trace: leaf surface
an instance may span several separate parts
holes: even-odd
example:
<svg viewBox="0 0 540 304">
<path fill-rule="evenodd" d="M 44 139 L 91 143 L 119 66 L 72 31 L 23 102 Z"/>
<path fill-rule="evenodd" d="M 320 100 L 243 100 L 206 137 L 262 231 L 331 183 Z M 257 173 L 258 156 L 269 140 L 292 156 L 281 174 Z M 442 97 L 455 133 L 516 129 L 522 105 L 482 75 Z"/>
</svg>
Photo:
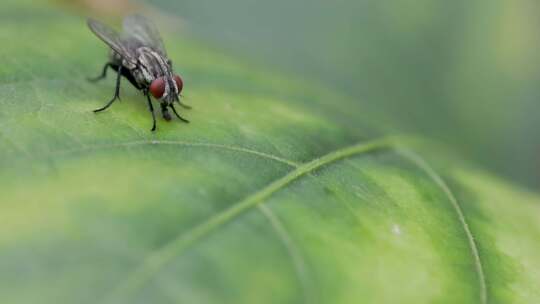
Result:
<svg viewBox="0 0 540 304">
<path fill-rule="evenodd" d="M 142 95 L 124 83 L 121 100 L 105 112 L 96 115 L 90 111 L 101 106 L 113 95 L 114 77 L 93 85 L 84 78 L 98 73 L 105 59 L 106 47 L 86 29 L 83 19 L 57 7 L 26 1 L 6 1 L 0 14 L 0 39 L 7 42 L 0 51 L 3 59 L 0 72 L 0 293 L 4 303 L 446 303 L 533 303 L 539 301 L 540 265 L 540 198 L 457 161 L 448 162 L 428 148 L 419 153 L 384 134 L 375 117 L 362 112 L 364 102 L 348 99 L 314 84 L 269 73 L 191 41 L 181 32 L 163 31 L 170 56 L 186 82 L 184 101 L 194 108 L 181 113 L 193 122 L 189 124 L 158 119 L 158 132 L 150 133 L 151 119 Z M 426 163 L 424 154 L 436 165 Z"/>
</svg>

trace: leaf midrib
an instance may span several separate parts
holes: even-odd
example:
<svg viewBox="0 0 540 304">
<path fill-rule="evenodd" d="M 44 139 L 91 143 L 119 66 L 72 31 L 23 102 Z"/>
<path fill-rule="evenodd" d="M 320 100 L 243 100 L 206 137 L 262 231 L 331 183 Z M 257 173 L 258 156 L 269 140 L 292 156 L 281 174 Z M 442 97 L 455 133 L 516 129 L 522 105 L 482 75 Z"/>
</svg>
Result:
<svg viewBox="0 0 540 304">
<path fill-rule="evenodd" d="M 334 151 L 314 160 L 296 167 L 296 169 L 271 183 L 267 186 L 259 191 L 249 196 L 225 210 L 211 217 L 186 233 L 182 234 L 164 246 L 152 253 L 128 276 L 126 280 L 115 289 L 112 294 L 105 299 L 104 303 L 118 303 L 122 299 L 131 295 L 142 286 L 158 272 L 165 265 L 175 257 L 179 255 L 191 245 L 194 243 L 245 212 L 258 205 L 273 194 L 299 178 L 324 166 L 339 160 L 356 155 L 390 148 L 394 145 L 391 139 L 383 138 L 362 143 Z"/>
</svg>

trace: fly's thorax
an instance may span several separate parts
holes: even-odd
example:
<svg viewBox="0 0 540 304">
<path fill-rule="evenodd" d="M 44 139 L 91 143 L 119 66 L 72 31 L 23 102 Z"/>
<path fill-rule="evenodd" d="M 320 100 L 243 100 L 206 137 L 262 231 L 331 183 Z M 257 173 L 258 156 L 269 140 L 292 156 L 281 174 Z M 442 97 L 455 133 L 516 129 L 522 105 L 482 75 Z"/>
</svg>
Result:
<svg viewBox="0 0 540 304">
<path fill-rule="evenodd" d="M 149 83 L 153 80 L 160 77 L 164 77 L 171 76 L 172 72 L 166 58 L 165 58 L 157 52 L 148 47 L 141 47 L 136 50 L 137 54 L 137 59 L 139 68 L 143 74 L 145 78 Z"/>
<path fill-rule="evenodd" d="M 139 85 L 141 88 L 145 88 L 149 85 L 146 80 L 144 75 L 139 67 L 135 67 L 132 71 L 131 69 L 131 74 L 132 74 L 135 80 Z"/>
<path fill-rule="evenodd" d="M 148 47 L 141 47 L 137 49 L 137 56 L 138 64 L 137 69 L 140 75 L 141 83 L 145 83 L 149 87 L 150 91 L 155 91 L 159 94 L 153 94 L 157 99 L 158 97 L 163 104 L 172 104 L 179 93 L 179 89 L 174 79 L 174 75 L 171 68 L 170 61 L 159 53 Z"/>
</svg>

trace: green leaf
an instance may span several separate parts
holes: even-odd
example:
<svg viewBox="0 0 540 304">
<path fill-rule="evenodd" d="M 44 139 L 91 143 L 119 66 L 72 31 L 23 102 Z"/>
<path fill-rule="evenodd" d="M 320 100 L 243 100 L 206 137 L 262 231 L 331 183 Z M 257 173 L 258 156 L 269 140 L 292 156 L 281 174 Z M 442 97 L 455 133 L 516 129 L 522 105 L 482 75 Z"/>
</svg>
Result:
<svg viewBox="0 0 540 304">
<path fill-rule="evenodd" d="M 531 303 L 539 302 L 540 264 L 540 198 L 452 158 L 445 157 L 430 145 L 410 144 L 396 137 L 387 137 L 377 118 L 363 111 L 363 102 L 350 100 L 314 84 L 269 73 L 198 44 L 173 30 L 163 32 L 170 56 L 186 83 L 184 101 L 195 108 L 182 112 L 192 123 L 158 120 L 158 131 L 150 133 L 151 119 L 142 94 L 124 84 L 121 101 L 97 116 L 90 111 L 103 105 L 113 95 L 113 78 L 93 85 L 84 78 L 98 73 L 106 57 L 106 47 L 86 29 L 84 20 L 50 4 L 11 0 L 4 2 L 0 16 L 1 64 L 0 77 L 0 294 L 3 303 Z"/>
</svg>

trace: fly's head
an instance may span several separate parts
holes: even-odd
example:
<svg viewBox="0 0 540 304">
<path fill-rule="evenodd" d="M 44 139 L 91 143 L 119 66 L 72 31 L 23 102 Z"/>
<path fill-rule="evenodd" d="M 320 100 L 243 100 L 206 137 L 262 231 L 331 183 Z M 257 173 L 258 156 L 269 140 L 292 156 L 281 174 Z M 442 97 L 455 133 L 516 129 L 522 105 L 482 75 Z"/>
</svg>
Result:
<svg viewBox="0 0 540 304">
<path fill-rule="evenodd" d="M 149 89 L 150 93 L 164 105 L 167 106 L 171 105 L 174 101 L 178 101 L 181 92 L 183 88 L 183 82 L 180 76 L 176 75 L 171 76 L 163 76 L 155 78 L 150 84 Z"/>
<path fill-rule="evenodd" d="M 162 105 L 166 107 L 172 105 L 174 101 L 178 101 L 181 92 L 183 88 L 183 82 L 181 77 L 173 73 L 172 68 L 172 62 L 161 53 L 149 47 L 141 47 L 137 49 L 138 59 L 138 64 L 137 68 L 140 72 L 142 82 L 148 86 L 148 90 L 155 98 L 159 100 Z"/>
</svg>

